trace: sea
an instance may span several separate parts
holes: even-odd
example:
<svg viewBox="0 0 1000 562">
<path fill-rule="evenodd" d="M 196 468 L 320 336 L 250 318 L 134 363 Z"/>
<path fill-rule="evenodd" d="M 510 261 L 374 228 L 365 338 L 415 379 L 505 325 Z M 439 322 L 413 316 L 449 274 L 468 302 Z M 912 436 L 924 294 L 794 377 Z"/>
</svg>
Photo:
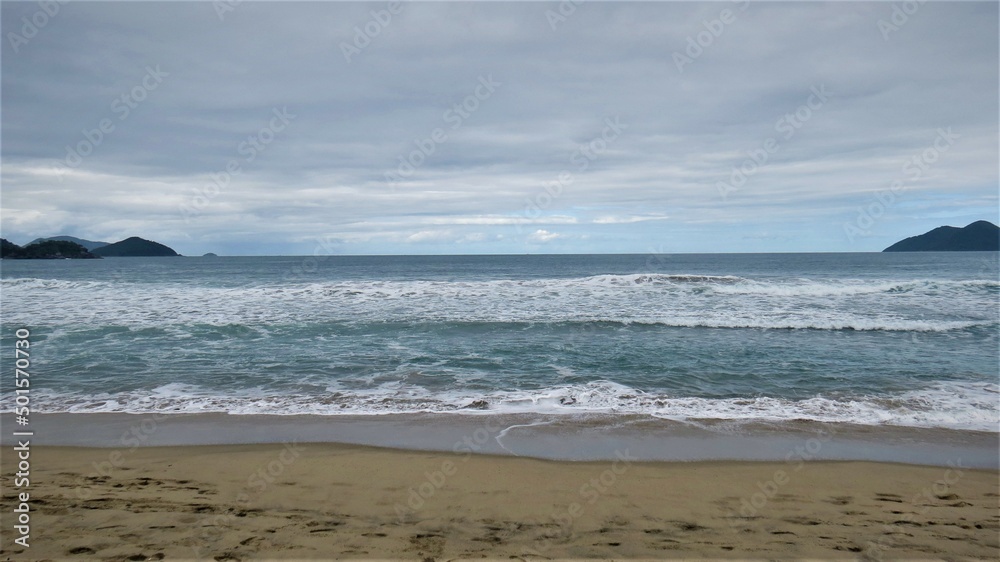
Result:
<svg viewBox="0 0 1000 562">
<path fill-rule="evenodd" d="M 997 252 L 922 253 L 202 257 L 2 261 L 2 410 L 13 411 L 15 331 L 30 331 L 32 413 L 211 414 L 234 416 L 369 417 L 419 413 L 423 418 L 512 414 L 558 418 L 646 419 L 732 426 L 813 422 L 837 426 L 935 428 L 961 432 L 1000 432 L 1000 277 Z"/>
</svg>

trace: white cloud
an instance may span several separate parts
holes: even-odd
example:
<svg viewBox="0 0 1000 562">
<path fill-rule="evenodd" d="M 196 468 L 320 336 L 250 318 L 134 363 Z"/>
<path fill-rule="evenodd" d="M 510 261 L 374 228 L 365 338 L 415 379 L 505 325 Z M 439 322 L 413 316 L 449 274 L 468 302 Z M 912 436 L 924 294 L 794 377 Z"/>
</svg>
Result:
<svg viewBox="0 0 1000 562">
<path fill-rule="evenodd" d="M 534 242 L 542 243 L 546 243 L 556 239 L 562 237 L 562 235 L 555 233 L 542 229 L 538 229 L 529 236 L 529 239 Z"/>
<path fill-rule="evenodd" d="M 425 231 L 420 231 L 412 234 L 406 238 L 407 242 L 419 243 L 426 242 L 445 242 L 454 240 L 455 236 L 453 232 L 449 230 L 429 230 Z"/>
<path fill-rule="evenodd" d="M 627 224 L 640 222 L 669 220 L 669 216 L 663 215 L 651 216 L 633 215 L 627 216 L 602 216 L 595 218 L 592 222 L 596 224 Z"/>
<path fill-rule="evenodd" d="M 579 221 L 576 217 L 557 215 L 551 215 L 543 218 L 530 218 L 522 216 L 489 216 L 467 217 L 458 216 L 448 217 L 437 217 L 420 220 L 428 224 L 449 225 L 476 225 L 485 226 L 490 225 L 494 226 L 501 225 L 505 226 L 514 225 L 549 224 L 574 224 Z"/>
</svg>

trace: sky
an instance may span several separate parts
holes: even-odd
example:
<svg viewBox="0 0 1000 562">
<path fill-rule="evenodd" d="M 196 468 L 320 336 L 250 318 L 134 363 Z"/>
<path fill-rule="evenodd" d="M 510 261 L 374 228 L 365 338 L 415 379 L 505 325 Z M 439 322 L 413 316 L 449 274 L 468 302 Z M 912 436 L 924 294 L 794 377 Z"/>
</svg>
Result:
<svg viewBox="0 0 1000 562">
<path fill-rule="evenodd" d="M 879 251 L 898 240 L 939 226 L 998 220 L 998 4 L 994 2 L 718 2 L 290 3 L 219 0 L 215 2 L 1 3 L 0 14 L 3 39 L 0 84 L 0 234 L 19 245 L 38 237 L 64 235 L 111 242 L 134 236 L 157 240 L 186 255 L 616 253 Z"/>
</svg>

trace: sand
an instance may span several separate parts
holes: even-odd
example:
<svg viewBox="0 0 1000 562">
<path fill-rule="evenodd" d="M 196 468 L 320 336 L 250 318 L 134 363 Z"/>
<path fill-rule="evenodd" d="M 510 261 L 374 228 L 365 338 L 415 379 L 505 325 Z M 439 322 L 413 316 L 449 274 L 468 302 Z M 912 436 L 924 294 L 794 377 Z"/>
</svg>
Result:
<svg viewBox="0 0 1000 562">
<path fill-rule="evenodd" d="M 942 467 L 856 462 L 750 462 L 637 463 L 626 458 L 611 462 L 559 462 L 523 458 L 406 451 L 331 444 L 118 448 L 37 447 L 31 450 L 30 488 L 14 488 L 16 456 L 8 445 L 3 451 L 3 559 L 208 559 L 295 558 L 304 559 L 387 558 L 424 559 L 669 558 L 820 558 L 918 559 L 963 557 L 996 560 L 1000 554 L 1000 516 L 997 471 Z M 30 549 L 14 544 L 15 493 L 30 492 Z"/>
</svg>

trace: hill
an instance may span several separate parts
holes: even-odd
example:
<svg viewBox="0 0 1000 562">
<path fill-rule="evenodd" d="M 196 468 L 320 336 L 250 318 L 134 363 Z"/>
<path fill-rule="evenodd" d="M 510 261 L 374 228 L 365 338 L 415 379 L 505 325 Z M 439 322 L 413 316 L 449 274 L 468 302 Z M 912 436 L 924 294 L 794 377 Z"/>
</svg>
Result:
<svg viewBox="0 0 1000 562">
<path fill-rule="evenodd" d="M 887 252 L 944 251 L 1000 251 L 1000 227 L 987 221 L 976 221 L 963 228 L 948 226 L 939 227 L 921 235 L 910 237 L 898 242 L 882 251 Z"/>
<path fill-rule="evenodd" d="M 131 237 L 124 240 L 104 246 L 98 248 L 93 251 L 94 254 L 104 257 L 160 257 L 179 256 L 174 250 L 162 244 L 137 237 Z"/>
<path fill-rule="evenodd" d="M 90 252 L 83 246 L 74 242 L 68 241 L 48 240 L 27 245 L 23 248 L 4 239 L 0 239 L 0 256 L 4 259 L 99 259 L 100 257 Z"/>
<path fill-rule="evenodd" d="M 71 236 L 64 236 L 59 236 L 43 238 L 38 238 L 28 243 L 30 245 L 46 241 L 64 241 L 73 242 L 82 246 L 89 251 L 93 250 L 100 247 L 109 245 L 109 242 L 93 241 L 78 238 Z"/>
</svg>

